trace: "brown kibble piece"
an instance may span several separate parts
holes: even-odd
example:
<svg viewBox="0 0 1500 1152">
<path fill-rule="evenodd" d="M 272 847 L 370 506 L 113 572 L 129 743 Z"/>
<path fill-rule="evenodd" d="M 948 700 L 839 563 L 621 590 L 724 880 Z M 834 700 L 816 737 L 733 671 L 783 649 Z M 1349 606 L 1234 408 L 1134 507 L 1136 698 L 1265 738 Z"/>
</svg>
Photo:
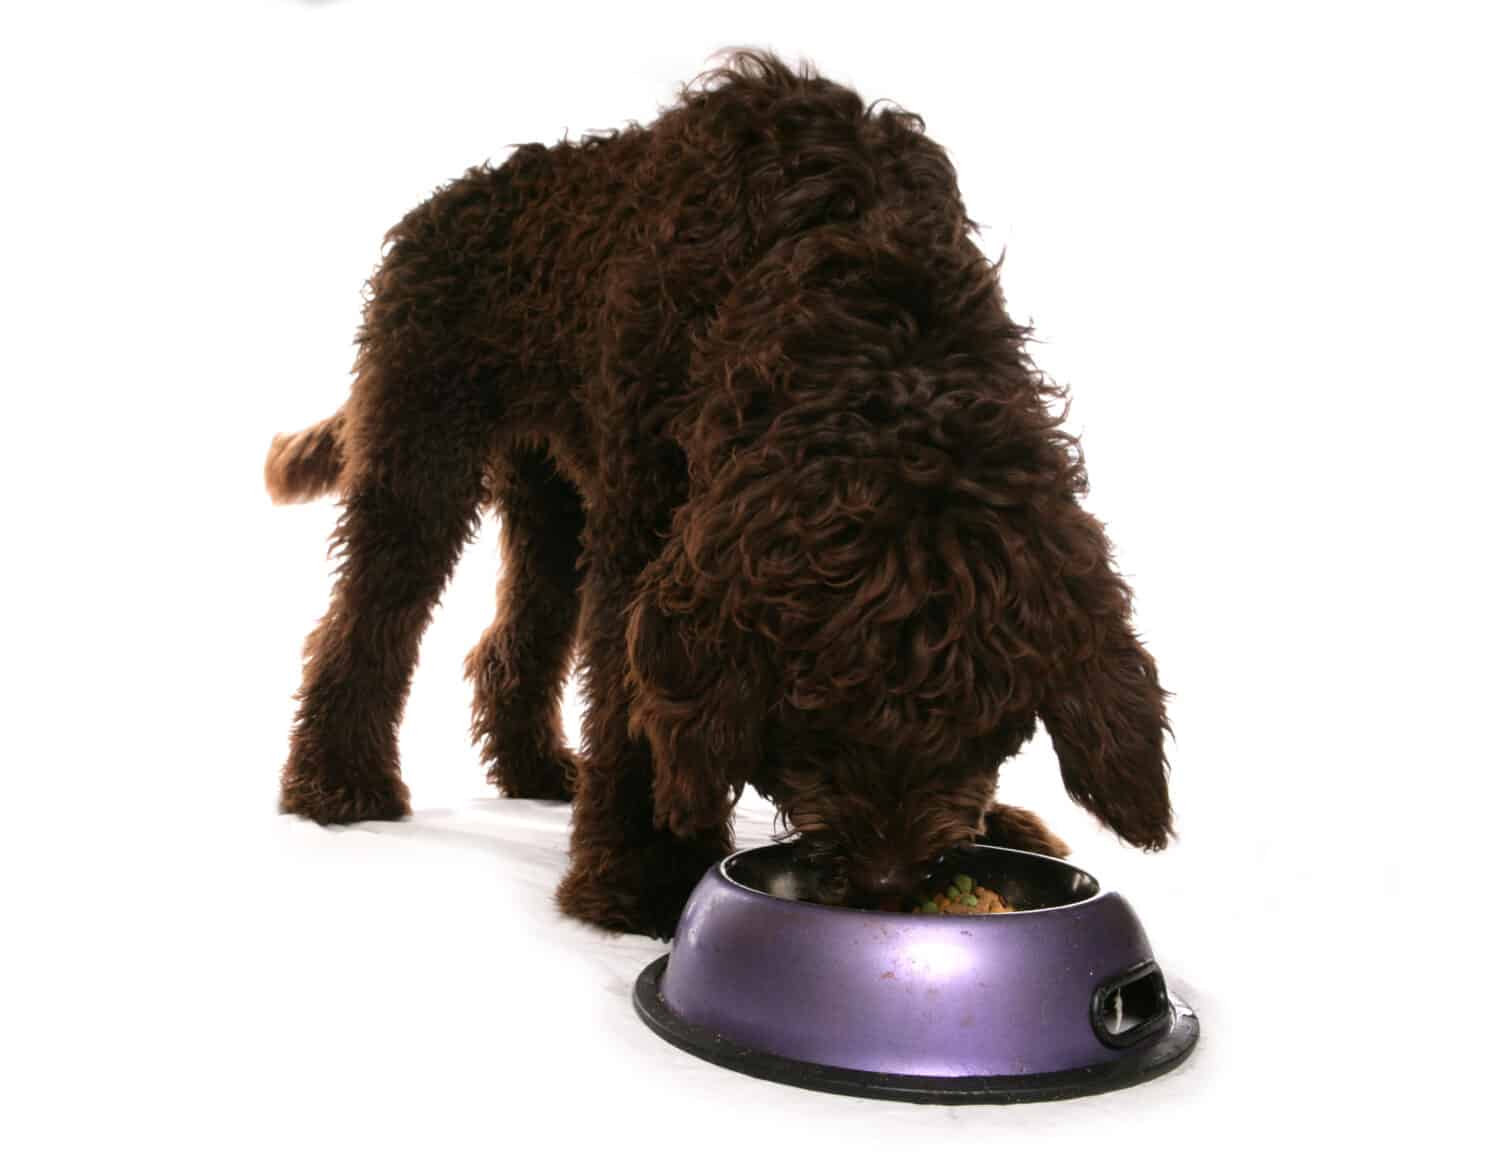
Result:
<svg viewBox="0 0 1500 1152">
<path fill-rule="evenodd" d="M 975 890 L 980 896 L 981 902 L 988 910 L 997 911 L 1010 911 L 999 894 L 989 889 L 981 887 Z"/>
</svg>

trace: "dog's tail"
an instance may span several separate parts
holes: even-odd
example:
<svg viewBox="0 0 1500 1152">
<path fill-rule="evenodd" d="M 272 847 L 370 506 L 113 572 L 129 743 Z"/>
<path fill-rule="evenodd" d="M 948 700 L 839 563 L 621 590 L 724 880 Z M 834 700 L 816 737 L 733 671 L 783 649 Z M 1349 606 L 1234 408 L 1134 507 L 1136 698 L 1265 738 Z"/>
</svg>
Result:
<svg viewBox="0 0 1500 1152">
<path fill-rule="evenodd" d="M 274 437 L 265 462 L 265 483 L 274 503 L 281 504 L 303 502 L 315 499 L 339 486 L 345 459 L 344 444 L 345 412 L 341 409 L 332 416 L 298 433 Z"/>
</svg>

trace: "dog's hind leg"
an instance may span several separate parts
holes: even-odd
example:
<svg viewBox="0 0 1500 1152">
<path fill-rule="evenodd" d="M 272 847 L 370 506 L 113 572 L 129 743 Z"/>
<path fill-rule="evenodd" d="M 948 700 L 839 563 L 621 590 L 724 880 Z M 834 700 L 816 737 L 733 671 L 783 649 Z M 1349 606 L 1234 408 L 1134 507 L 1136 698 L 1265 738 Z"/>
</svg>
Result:
<svg viewBox="0 0 1500 1152">
<path fill-rule="evenodd" d="M 355 452 L 346 468 L 342 513 L 333 538 L 341 561 L 330 608 L 307 642 L 303 682 L 281 789 L 281 809 L 326 823 L 399 818 L 408 812 L 407 790 L 399 776 L 397 734 L 422 634 L 461 549 L 478 523 L 493 416 L 467 397 L 455 397 L 445 382 L 366 364 L 348 410 Z"/>
<path fill-rule="evenodd" d="M 481 745 L 490 781 L 511 797 L 566 799 L 572 796 L 576 767 L 563 738 L 560 714 L 561 693 L 569 666 L 578 616 L 580 536 L 584 527 L 581 497 L 544 449 L 527 444 L 508 448 L 494 468 L 494 498 L 501 515 L 503 569 L 497 592 L 497 617 L 465 661 L 466 673 L 474 685 L 472 737 Z"/>
</svg>

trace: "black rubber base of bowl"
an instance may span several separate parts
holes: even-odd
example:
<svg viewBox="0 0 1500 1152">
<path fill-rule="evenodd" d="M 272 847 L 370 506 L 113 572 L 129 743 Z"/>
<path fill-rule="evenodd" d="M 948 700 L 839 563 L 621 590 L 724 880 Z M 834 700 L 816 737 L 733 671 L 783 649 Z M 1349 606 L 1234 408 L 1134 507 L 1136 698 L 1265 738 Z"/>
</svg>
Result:
<svg viewBox="0 0 1500 1152">
<path fill-rule="evenodd" d="M 809 1063 L 741 1047 L 710 1031 L 681 1020 L 673 1014 L 660 995 L 660 980 L 669 956 L 662 956 L 643 969 L 634 986 L 634 1005 L 642 1020 L 663 1039 L 707 1061 L 751 1076 L 803 1088 L 837 1094 L 929 1104 L 1002 1104 L 1051 1101 L 1112 1091 L 1139 1084 L 1166 1073 L 1185 1060 L 1198 1040 L 1199 1024 L 1193 1010 L 1172 996 L 1172 1025 L 1116 1061 L 1076 1069 L 1029 1075 L 948 1077 L 885 1074 Z"/>
</svg>

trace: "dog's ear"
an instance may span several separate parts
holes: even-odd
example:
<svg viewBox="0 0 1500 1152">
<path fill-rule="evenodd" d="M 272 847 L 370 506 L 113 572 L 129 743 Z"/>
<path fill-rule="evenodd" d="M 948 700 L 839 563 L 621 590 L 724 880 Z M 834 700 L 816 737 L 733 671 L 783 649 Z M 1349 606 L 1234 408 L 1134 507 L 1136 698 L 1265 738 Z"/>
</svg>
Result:
<svg viewBox="0 0 1500 1152">
<path fill-rule="evenodd" d="M 630 612 L 627 635 L 631 733 L 649 741 L 653 760 L 653 800 L 656 826 L 684 838 L 711 831 L 726 823 L 762 752 L 762 729 L 765 722 L 762 667 L 753 638 L 721 626 L 715 606 L 681 583 L 685 573 L 681 547 L 674 542 L 648 570 Z"/>
<path fill-rule="evenodd" d="M 1050 564 L 1047 577 L 1016 589 L 1022 605 L 1032 623 L 1034 642 L 1049 658 L 1038 711 L 1053 741 L 1067 793 L 1128 842 L 1151 851 L 1163 849 L 1174 832 L 1164 741 L 1171 731 L 1166 712 L 1167 693 L 1159 682 L 1155 662 L 1131 627 L 1132 594 L 1113 564 L 1112 551 L 1102 525 L 1073 500 L 1063 500 L 1039 521 Z M 1040 573 L 1043 566 L 1029 563 L 1028 569 Z"/>
</svg>

